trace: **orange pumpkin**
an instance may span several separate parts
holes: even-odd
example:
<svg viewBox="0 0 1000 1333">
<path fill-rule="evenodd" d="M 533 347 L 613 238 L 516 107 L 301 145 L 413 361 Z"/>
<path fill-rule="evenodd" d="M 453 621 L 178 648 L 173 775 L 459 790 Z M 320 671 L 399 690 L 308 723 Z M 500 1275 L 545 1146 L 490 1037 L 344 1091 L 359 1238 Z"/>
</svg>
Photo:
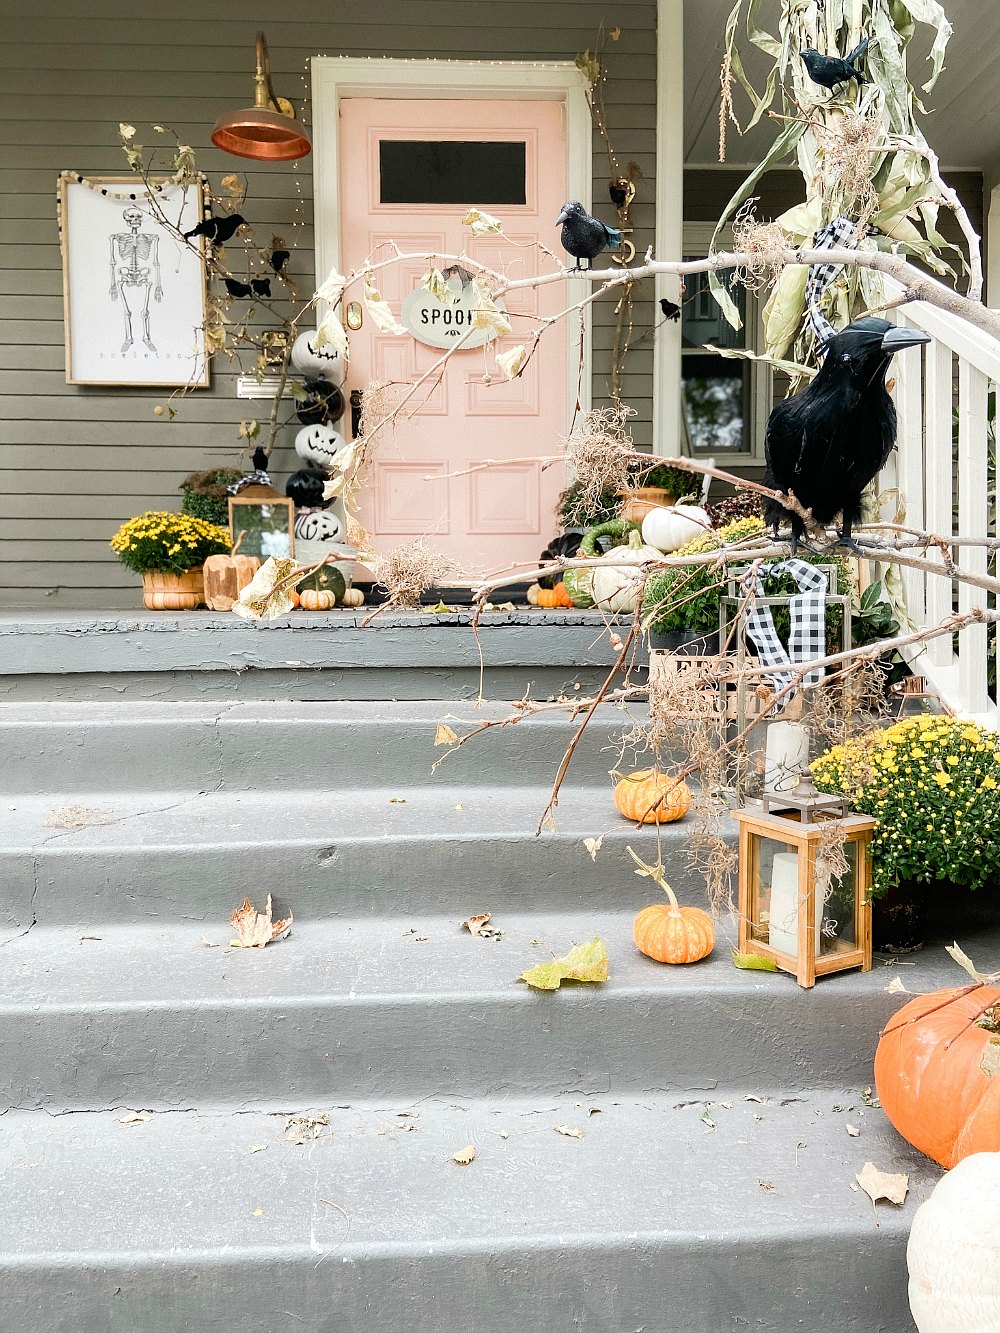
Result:
<svg viewBox="0 0 1000 1333">
<path fill-rule="evenodd" d="M 533 589 L 534 593 L 533 604 L 546 609 L 559 608 L 570 608 L 574 605 L 562 580 L 549 590 L 536 585 Z"/>
<path fill-rule="evenodd" d="M 622 815 L 636 823 L 672 822 L 683 817 L 690 807 L 691 797 L 690 789 L 684 781 L 661 772 L 657 769 L 646 769 L 623 776 L 617 784 L 614 793 L 615 804 Z"/>
<path fill-rule="evenodd" d="M 875 1059 L 876 1088 L 884 1111 L 898 1132 L 912 1145 L 948 1169 L 972 1153 L 1000 1151 L 1000 1044 L 996 1033 L 977 1024 L 988 1010 L 991 1017 L 1000 1013 L 1000 989 L 983 985 L 933 992 L 911 1000 L 890 1021 L 880 1038 Z"/>
<path fill-rule="evenodd" d="M 629 853 L 640 868 L 636 873 L 652 878 L 666 894 L 669 901 L 648 906 L 638 913 L 633 925 L 633 937 L 637 948 L 645 955 L 659 962 L 675 965 L 696 962 L 711 954 L 715 941 L 714 923 L 708 913 L 696 907 L 680 906 L 675 894 L 664 878 L 661 866 L 652 867 L 645 865 L 630 847 Z"/>
</svg>

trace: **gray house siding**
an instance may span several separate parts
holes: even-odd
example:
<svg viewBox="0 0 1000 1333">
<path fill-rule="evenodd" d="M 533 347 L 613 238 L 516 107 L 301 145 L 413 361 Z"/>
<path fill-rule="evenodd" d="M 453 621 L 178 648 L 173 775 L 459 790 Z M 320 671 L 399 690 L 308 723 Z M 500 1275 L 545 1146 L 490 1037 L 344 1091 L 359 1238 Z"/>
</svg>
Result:
<svg viewBox="0 0 1000 1333">
<path fill-rule="evenodd" d="M 232 463 L 238 455 L 237 423 L 267 410 L 267 404 L 236 399 L 236 368 L 216 362 L 211 389 L 191 392 L 169 424 L 152 413 L 167 391 L 76 387 L 65 384 L 61 265 L 55 206 L 57 175 L 68 167 L 90 176 L 124 174 L 124 159 L 117 145 L 118 121 L 133 122 L 148 145 L 153 122 L 168 125 L 197 149 L 200 163 L 215 183 L 223 173 L 245 167 L 251 187 L 246 212 L 259 238 L 278 232 L 297 245 L 290 267 L 301 290 L 311 289 L 314 273 L 310 160 L 270 167 L 229 158 L 209 145 L 209 132 L 217 115 L 251 100 L 254 35 L 259 26 L 267 31 L 275 88 L 308 114 L 308 62 L 312 54 L 562 61 L 591 46 L 602 18 L 621 26 L 621 39 L 608 47 L 607 115 L 618 159 L 637 162 L 645 174 L 633 210 L 637 254 L 653 242 L 655 178 L 656 0 L 617 4 L 612 15 L 592 0 L 510 0 L 502 7 L 484 0 L 383 0 L 377 7 L 289 0 L 277 10 L 258 2 L 236 6 L 215 0 L 176 0 L 168 6 L 146 0 L 38 0 L 7 23 L 0 58 L 3 131 L 0 137 L 0 468 L 0 606 L 128 608 L 138 606 L 138 580 L 116 562 L 106 543 L 120 522 L 146 508 L 179 508 L 178 482 L 192 469 Z M 623 391 L 636 410 L 634 437 L 643 446 L 652 442 L 652 345 L 648 340 L 631 351 Z M 598 402 L 607 390 L 614 317 L 610 300 L 599 302 L 594 319 L 594 397 Z M 611 220 L 604 144 L 594 135 L 594 201 L 601 215 Z M 296 467 L 291 426 L 285 430 L 273 461 L 278 485 Z M 637 303 L 635 330 L 652 325 L 651 304 Z"/>
</svg>

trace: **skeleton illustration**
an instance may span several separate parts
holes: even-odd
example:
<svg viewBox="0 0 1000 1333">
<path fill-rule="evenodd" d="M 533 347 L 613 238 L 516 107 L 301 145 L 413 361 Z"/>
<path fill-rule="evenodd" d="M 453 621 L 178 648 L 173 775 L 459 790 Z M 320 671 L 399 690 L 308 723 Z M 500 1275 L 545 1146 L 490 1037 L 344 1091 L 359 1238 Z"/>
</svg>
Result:
<svg viewBox="0 0 1000 1333">
<path fill-rule="evenodd" d="M 155 301 L 161 302 L 163 294 L 158 251 L 159 237 L 139 230 L 144 216 L 140 209 L 131 206 L 123 211 L 123 217 L 131 231 L 112 234 L 110 238 L 111 301 L 117 301 L 120 292 L 124 320 L 125 340 L 120 351 L 125 352 L 133 345 L 133 317 L 140 312 L 142 319 L 142 336 L 146 347 L 153 353 L 157 350 L 151 338 L 149 304 L 151 291 Z"/>
</svg>

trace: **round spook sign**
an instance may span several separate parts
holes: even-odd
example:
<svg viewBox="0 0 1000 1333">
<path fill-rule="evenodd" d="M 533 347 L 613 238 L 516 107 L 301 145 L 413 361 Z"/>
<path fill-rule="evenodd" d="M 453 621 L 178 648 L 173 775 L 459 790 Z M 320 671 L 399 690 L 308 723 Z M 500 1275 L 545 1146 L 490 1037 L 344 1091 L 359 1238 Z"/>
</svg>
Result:
<svg viewBox="0 0 1000 1333">
<path fill-rule="evenodd" d="M 462 338 L 462 350 L 481 347 L 495 336 L 489 327 L 473 328 L 473 319 L 476 302 L 476 289 L 472 281 L 463 282 L 461 274 L 455 273 L 448 278 L 446 284 L 451 299 L 440 300 L 425 287 L 418 287 L 403 300 L 400 320 L 418 341 L 437 348 L 449 348 Z M 503 310 L 502 302 L 496 300 L 497 309 Z"/>
</svg>

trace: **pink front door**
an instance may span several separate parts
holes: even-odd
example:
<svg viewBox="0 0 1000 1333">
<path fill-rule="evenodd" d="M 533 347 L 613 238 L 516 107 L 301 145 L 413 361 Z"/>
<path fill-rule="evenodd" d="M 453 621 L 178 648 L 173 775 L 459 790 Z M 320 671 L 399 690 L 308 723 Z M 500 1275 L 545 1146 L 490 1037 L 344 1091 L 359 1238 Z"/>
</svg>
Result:
<svg viewBox="0 0 1000 1333">
<path fill-rule="evenodd" d="M 375 438 L 358 517 L 381 551 L 422 536 L 471 574 L 534 560 L 558 528 L 553 509 L 565 478 L 561 464 L 543 470 L 538 460 L 558 452 L 567 423 L 567 334 L 563 323 L 550 329 L 522 375 L 509 382 L 495 364 L 495 353 L 528 341 L 540 315 L 557 314 L 567 303 L 562 283 L 510 294 L 504 299 L 513 334 L 483 347 L 456 351 L 441 376 L 431 377 L 408 401 L 395 425 Z M 538 240 L 559 254 L 556 221 L 566 192 L 566 151 L 561 104 L 554 102 L 355 99 L 341 101 L 341 268 L 346 272 L 391 256 L 394 243 L 402 253 L 467 255 L 516 279 L 554 268 L 556 262 L 536 249 Z M 390 384 L 397 401 L 444 353 L 408 335 L 383 334 L 365 313 L 361 328 L 350 333 L 349 388 L 361 388 L 373 380 Z M 418 286 L 429 265 L 423 257 L 379 270 L 375 282 L 398 320 L 404 298 Z M 502 220 L 504 235 L 473 236 L 461 221 L 470 207 L 479 207 Z M 486 459 L 501 459 L 500 466 L 456 476 Z"/>
</svg>

